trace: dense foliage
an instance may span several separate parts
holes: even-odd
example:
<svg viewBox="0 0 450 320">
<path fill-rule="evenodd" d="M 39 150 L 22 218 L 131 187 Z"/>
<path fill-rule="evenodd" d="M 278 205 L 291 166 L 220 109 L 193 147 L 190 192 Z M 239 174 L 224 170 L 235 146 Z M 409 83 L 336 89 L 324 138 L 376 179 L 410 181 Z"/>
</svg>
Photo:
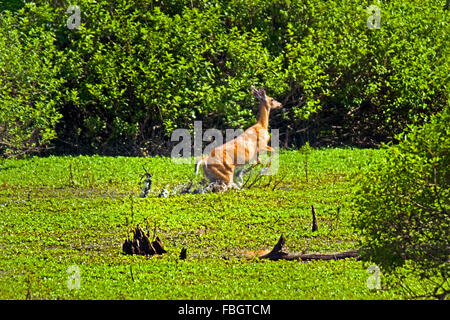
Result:
<svg viewBox="0 0 450 320">
<path fill-rule="evenodd" d="M 300 145 L 309 140 L 313 145 L 342 143 L 364 146 L 390 140 L 410 123 L 420 124 L 448 103 L 448 14 L 441 0 L 376 2 L 380 10 L 380 28 L 369 29 L 367 22 L 374 13 L 366 10 L 373 2 L 348 0 L 342 1 L 244 0 L 99 1 L 79 0 L 81 28 L 69 29 L 67 23 L 73 12 L 67 12 L 69 2 L 39 0 L 22 5 L 3 4 L 4 10 L 0 17 L 0 68 L 2 72 L 0 91 L 3 103 L 0 107 L 1 150 L 4 155 L 35 151 L 57 137 L 51 144 L 60 147 L 68 147 L 67 152 L 97 152 L 115 154 L 165 153 L 164 146 L 174 128 L 192 128 L 194 120 L 203 120 L 203 126 L 220 128 L 248 126 L 255 118 L 256 104 L 250 93 L 250 86 L 264 86 L 271 95 L 284 103 L 285 108 L 272 116 L 271 125 L 280 129 L 283 146 Z"/>
<path fill-rule="evenodd" d="M 397 138 L 402 141 L 397 145 L 388 147 L 385 157 L 370 167 L 362 174 L 356 199 L 356 203 L 359 213 L 355 216 L 354 224 L 361 232 L 365 258 L 378 264 L 381 268 L 389 273 L 394 273 L 403 267 L 416 274 L 422 279 L 430 280 L 433 285 L 429 295 L 444 297 L 450 293 L 449 281 L 450 271 L 449 257 L 450 253 L 450 153 L 450 109 L 446 108 L 444 112 L 432 118 L 431 122 L 419 127 L 412 127 Z"/>
<path fill-rule="evenodd" d="M 170 153 L 170 134 L 176 128 L 192 129 L 194 120 L 203 120 L 203 128 L 245 128 L 255 121 L 256 103 L 250 92 L 250 87 L 264 87 L 268 93 L 283 103 L 284 108 L 272 113 L 270 125 L 280 129 L 281 147 L 302 146 L 300 159 L 295 159 L 293 167 L 283 167 L 293 173 L 303 166 L 304 182 L 310 183 L 311 165 L 316 160 L 309 146 L 347 144 L 361 146 L 374 146 L 387 141 L 401 142 L 385 148 L 386 156 L 365 171 L 358 183 L 355 201 L 357 211 L 353 224 L 360 233 L 364 259 L 373 261 L 387 274 L 402 274 L 406 270 L 431 283 L 431 295 L 444 298 L 448 293 L 449 257 L 449 121 L 449 45 L 448 9 L 444 1 L 430 0 L 397 1 L 243 0 L 128 0 L 30 1 L 0 1 L 0 157 L 18 157 L 55 148 L 55 153 L 85 153 L 141 155 Z M 82 181 L 94 185 L 94 174 L 87 170 L 78 174 L 72 172 L 72 160 L 66 160 L 60 181 L 74 187 Z M 23 160 L 5 160 L 11 170 Z M 3 186 L 9 198 L 8 184 L 14 176 L 8 175 Z M 318 190 L 299 196 L 290 194 L 295 199 L 306 199 Z M 166 158 L 151 158 L 162 167 Z M 67 10 L 71 4 L 77 4 L 79 11 Z M 293 185 L 299 186 L 294 177 L 288 177 Z M 126 184 L 129 178 L 122 178 L 118 185 Z M 304 226 L 295 213 L 294 221 Z M 164 179 L 174 179 L 165 171 Z M 286 221 L 287 230 L 293 230 L 292 225 Z M 335 165 L 343 162 L 330 157 Z M 43 160 L 45 169 L 53 167 Z M 116 168 L 107 173 L 116 175 Z M 301 237 L 297 230 L 291 235 Z M 367 9 L 374 4 L 379 9 Z M 207 216 L 212 216 L 208 205 Z M 71 23 L 78 19 L 81 25 Z"/>
<path fill-rule="evenodd" d="M 0 79 L 0 149 L 5 156 L 21 155 L 31 152 L 38 151 L 56 137 L 54 128 L 61 115 L 58 110 L 61 106 L 60 102 L 62 80 L 59 74 L 59 66 L 56 61 L 61 54 L 54 46 L 54 34 L 48 31 L 44 25 L 26 17 L 18 18 L 12 16 L 7 10 L 0 18 L 0 68 L 1 72 Z M 34 13 L 41 19 L 45 19 L 47 13 L 36 9 Z"/>
</svg>

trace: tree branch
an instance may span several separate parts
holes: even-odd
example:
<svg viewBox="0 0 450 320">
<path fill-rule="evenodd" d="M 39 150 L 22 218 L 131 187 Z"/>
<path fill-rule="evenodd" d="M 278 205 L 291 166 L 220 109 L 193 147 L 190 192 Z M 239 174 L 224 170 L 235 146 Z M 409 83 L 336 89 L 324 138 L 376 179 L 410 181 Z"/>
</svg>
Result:
<svg viewBox="0 0 450 320">
<path fill-rule="evenodd" d="M 357 250 L 351 250 L 342 252 L 330 253 L 311 253 L 307 254 L 303 253 L 291 253 L 287 252 L 284 248 L 286 240 L 282 234 L 277 243 L 274 247 L 271 252 L 258 258 L 263 259 L 268 259 L 274 261 L 281 260 L 299 260 L 303 261 L 318 260 L 336 260 L 350 258 L 360 259 L 360 256 Z"/>
</svg>

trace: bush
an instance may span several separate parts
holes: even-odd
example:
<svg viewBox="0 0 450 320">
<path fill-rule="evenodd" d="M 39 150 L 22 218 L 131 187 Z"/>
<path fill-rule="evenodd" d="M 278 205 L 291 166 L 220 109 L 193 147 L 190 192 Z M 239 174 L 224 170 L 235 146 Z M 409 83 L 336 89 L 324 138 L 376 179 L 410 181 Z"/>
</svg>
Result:
<svg viewBox="0 0 450 320">
<path fill-rule="evenodd" d="M 55 126 L 61 116 L 58 111 L 60 100 L 60 93 L 62 81 L 58 76 L 59 70 L 57 62 L 59 55 L 53 44 L 54 40 L 54 35 L 46 26 L 26 14 L 30 8 L 39 20 L 43 21 L 52 19 L 52 13 L 45 7 L 38 8 L 31 4 L 20 11 L 20 15 L 13 15 L 8 11 L 4 11 L 0 16 L 0 68 L 1 72 L 0 81 L 0 154 L 7 156 L 20 156 L 28 153 L 41 151 L 56 137 Z"/>
<path fill-rule="evenodd" d="M 338 140 L 355 145 L 372 145 L 377 142 L 391 140 L 394 134 L 399 133 L 409 124 L 421 124 L 445 105 L 449 90 L 448 83 L 448 71 L 450 67 L 448 56 L 449 29 L 446 21 L 448 13 L 444 10 L 442 1 L 397 1 L 381 2 L 345 0 L 346 1 L 319 1 L 295 2 L 298 11 L 304 13 L 299 21 L 290 22 L 288 28 L 289 40 L 286 46 L 289 76 L 292 80 L 291 94 L 296 95 L 298 100 L 293 110 L 294 116 L 299 119 L 306 119 L 318 113 L 322 124 L 318 135 L 327 135 L 341 138 Z M 380 9 L 380 19 L 381 25 L 379 29 L 369 29 L 366 22 L 372 13 L 367 12 L 368 5 L 376 4 Z"/>
<path fill-rule="evenodd" d="M 372 146 L 393 139 L 393 134 L 401 132 L 408 124 L 421 124 L 448 103 L 448 22 L 440 0 L 378 2 L 381 11 L 381 29 L 369 29 L 366 24 L 370 14 L 366 9 L 373 2 L 300 0 L 195 0 L 146 1 L 146 0 L 114 1 L 81 0 L 76 2 L 81 9 L 81 29 L 69 30 L 66 24 L 68 2 L 36 0 L 13 14 L 5 13 L 0 32 L 3 44 L 0 64 L 6 65 L 6 61 L 25 62 L 16 68 L 26 69 L 29 76 L 37 81 L 31 82 L 19 77 L 13 81 L 3 78 L 3 95 L 6 100 L 24 98 L 13 103 L 15 108 L 48 109 L 41 119 L 49 129 L 46 138 L 34 144 L 47 144 L 55 135 L 52 128 L 56 125 L 57 139 L 76 149 L 68 152 L 95 152 L 108 154 L 139 154 L 141 148 L 148 149 L 150 154 L 165 153 L 162 146 L 168 142 L 171 131 L 176 128 L 192 128 L 194 120 L 203 120 L 203 127 L 248 127 L 254 120 L 257 106 L 250 93 L 250 86 L 264 86 L 270 94 L 284 102 L 283 116 L 272 116 L 271 125 L 283 129 L 280 135 L 287 146 L 304 144 L 303 135 L 314 145 L 320 143 Z M 4 115 L 3 123 L 16 128 L 24 122 Z M 4 6 L 7 9 L 17 10 L 20 4 Z M 14 143 L 29 145 L 26 137 Z M 33 119 L 33 112 L 23 111 Z M 6 72 L 12 73 L 11 62 Z"/>
<path fill-rule="evenodd" d="M 277 79 L 276 74 L 280 68 L 280 61 L 271 59 L 266 49 L 261 46 L 261 35 L 257 32 L 244 32 L 234 28 L 227 30 L 223 25 L 221 11 L 214 7 L 200 11 L 196 9 L 184 10 L 179 14 L 170 15 L 165 13 L 158 7 L 144 9 L 139 6 L 139 1 L 130 1 L 113 5 L 108 1 L 100 1 L 95 4 L 81 1 L 81 12 L 89 12 L 80 29 L 69 35 L 70 43 L 66 51 L 68 56 L 67 65 L 70 69 L 66 78 L 71 88 L 66 104 L 71 105 L 71 114 L 65 114 L 65 121 L 71 120 L 72 115 L 76 116 L 72 130 L 95 149 L 112 146 L 113 151 L 130 149 L 145 146 L 145 137 L 151 137 L 159 143 L 163 135 L 169 136 L 174 128 L 193 128 L 194 119 L 203 119 L 205 126 L 219 120 L 215 125 L 233 127 L 248 126 L 254 119 L 251 106 L 255 105 L 250 93 L 250 87 L 263 83 L 277 93 L 283 88 L 283 83 Z"/>
<path fill-rule="evenodd" d="M 358 189 L 355 201 L 357 212 L 354 218 L 354 225 L 361 234 L 364 259 L 375 262 L 382 270 L 389 274 L 401 274 L 400 270 L 405 269 L 434 285 L 428 295 L 444 298 L 450 291 L 448 280 L 450 269 L 449 259 L 450 247 L 450 170 L 450 108 L 447 107 L 441 114 L 434 116 L 430 122 L 420 127 L 411 127 L 404 133 L 396 137 L 401 142 L 397 145 L 386 147 L 386 156 L 379 162 L 371 166 L 363 172 L 358 183 Z"/>
</svg>

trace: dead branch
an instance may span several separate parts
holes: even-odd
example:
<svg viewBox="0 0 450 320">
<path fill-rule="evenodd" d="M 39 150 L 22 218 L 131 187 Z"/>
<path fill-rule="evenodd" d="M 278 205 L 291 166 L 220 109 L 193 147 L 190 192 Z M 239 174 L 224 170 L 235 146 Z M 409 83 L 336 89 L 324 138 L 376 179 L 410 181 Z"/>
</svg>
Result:
<svg viewBox="0 0 450 320">
<path fill-rule="evenodd" d="M 311 205 L 312 213 L 312 232 L 314 232 L 318 230 L 318 227 L 316 218 L 315 209 L 313 205 Z"/>
<path fill-rule="evenodd" d="M 360 256 L 357 250 L 351 250 L 342 252 L 330 253 L 311 253 L 307 254 L 303 253 L 290 253 L 286 251 L 284 247 L 286 241 L 283 235 L 281 235 L 279 240 L 270 253 L 269 253 L 258 258 L 263 259 L 270 259 L 268 260 L 276 261 L 281 259 L 286 260 L 299 260 L 303 261 L 318 260 L 336 260 L 350 258 L 354 258 L 359 261 Z"/>
<path fill-rule="evenodd" d="M 162 243 L 158 236 L 154 241 L 149 241 L 149 233 L 145 234 L 145 233 L 139 225 L 137 225 L 133 235 L 133 239 L 127 239 L 123 244 L 122 248 L 124 253 L 134 255 L 132 254 L 151 256 L 156 254 L 160 255 L 167 252 L 162 245 Z"/>
<path fill-rule="evenodd" d="M 183 247 L 180 253 L 179 258 L 181 260 L 185 260 L 187 257 L 187 249 L 184 247 Z"/>
</svg>

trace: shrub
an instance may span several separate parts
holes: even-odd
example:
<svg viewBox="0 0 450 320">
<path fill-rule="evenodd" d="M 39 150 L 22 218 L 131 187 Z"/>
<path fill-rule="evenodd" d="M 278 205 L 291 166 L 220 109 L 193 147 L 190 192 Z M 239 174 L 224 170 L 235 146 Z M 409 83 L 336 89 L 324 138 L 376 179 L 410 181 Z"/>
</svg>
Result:
<svg viewBox="0 0 450 320">
<path fill-rule="evenodd" d="M 284 84 L 275 76 L 280 67 L 280 61 L 272 59 L 265 48 L 261 47 L 261 35 L 257 32 L 244 32 L 235 28 L 228 30 L 223 26 L 221 11 L 214 7 L 201 11 L 194 8 L 172 15 L 166 14 L 157 6 L 145 10 L 138 6 L 139 1 L 112 3 L 108 1 L 98 1 L 95 5 L 87 1 L 80 1 L 81 11 L 88 14 L 80 29 L 69 35 L 70 43 L 66 51 L 69 58 L 67 62 L 68 73 L 66 79 L 71 88 L 71 94 L 65 102 L 71 106 L 70 114 L 65 114 L 67 123 L 74 114 L 73 130 L 94 148 L 109 146 L 122 151 L 133 146 L 141 146 L 146 141 L 141 137 L 149 137 L 161 141 L 153 132 L 159 128 L 158 134 L 168 137 L 174 128 L 192 128 L 194 120 L 199 118 L 210 125 L 219 119 L 218 127 L 247 126 L 254 119 L 251 106 L 255 105 L 250 93 L 250 87 L 264 83 L 278 93 Z"/>
<path fill-rule="evenodd" d="M 319 113 L 321 129 L 317 134 L 322 135 L 338 136 L 340 141 L 352 144 L 367 145 L 392 139 L 394 133 L 400 133 L 409 124 L 421 124 L 445 105 L 449 90 L 448 83 L 448 73 L 449 67 L 448 50 L 449 32 L 447 18 L 448 13 L 444 10 L 442 1 L 397 1 L 381 2 L 345 0 L 346 1 L 309 1 L 292 3 L 304 14 L 299 20 L 290 22 L 288 27 L 289 39 L 286 45 L 289 77 L 292 81 L 291 94 L 298 98 L 292 114 L 299 119 L 307 119 Z M 380 7 L 380 29 L 368 29 L 367 21 L 371 13 L 366 10 L 372 3 Z"/>
<path fill-rule="evenodd" d="M 354 218 L 354 225 L 361 234 L 364 259 L 372 261 L 379 265 L 381 269 L 389 274 L 401 274 L 400 270 L 404 269 L 433 284 L 432 289 L 427 294 L 438 297 L 445 297 L 450 291 L 448 280 L 450 269 L 449 259 L 450 241 L 450 170 L 450 108 L 447 107 L 441 114 L 434 116 L 430 122 L 420 127 L 411 126 L 405 133 L 396 136 L 400 143 L 386 148 L 386 154 L 382 161 L 370 166 L 362 174 L 358 183 L 358 189 L 355 201 L 357 212 Z"/>
<path fill-rule="evenodd" d="M 32 10 L 39 20 L 44 21 L 53 17 L 47 7 L 38 8 L 31 3 L 24 8 L 20 10 L 20 15 L 12 15 L 8 10 L 0 14 L 0 68 L 1 72 L 0 81 L 0 154 L 7 156 L 20 156 L 32 152 L 38 152 L 47 146 L 56 136 L 55 125 L 61 116 L 58 111 L 61 85 L 63 80 L 58 77 L 59 68 L 56 61 L 59 55 L 54 46 L 54 34 L 44 25 L 27 15 L 28 10 Z"/>
<path fill-rule="evenodd" d="M 202 119 L 204 127 L 246 127 L 255 120 L 255 102 L 249 92 L 251 86 L 264 86 L 271 95 L 283 101 L 285 108 L 271 119 L 271 125 L 282 129 L 280 135 L 288 147 L 290 138 L 297 146 L 304 143 L 303 135 L 315 145 L 315 141 L 368 146 L 389 140 L 409 124 L 421 124 L 445 105 L 448 94 L 448 24 L 442 2 L 434 0 L 377 2 L 381 12 L 381 29 L 369 29 L 367 25 L 369 1 L 267 0 L 244 1 L 240 0 L 99 1 L 81 0 L 76 2 L 81 10 L 81 29 L 69 30 L 66 26 L 68 2 L 37 0 L 20 10 L 20 3 L 0 7 L 13 10 L 15 14 L 3 13 L 1 36 L 3 45 L 0 62 L 11 75 L 14 63 L 25 62 L 17 69 L 26 69 L 31 82 L 14 75 L 2 79 L 5 100 L 23 99 L 8 103 L 16 108 L 49 109 L 42 113 L 47 132 L 35 145 L 45 145 L 55 136 L 54 125 L 60 142 L 65 141 L 79 152 L 87 151 L 114 154 L 137 154 L 143 146 L 151 154 L 162 153 L 161 146 L 168 142 L 171 131 L 176 128 L 191 128 L 194 120 Z M 18 128 L 28 121 L 18 120 L 3 112 L 3 126 Z M 13 143 L 29 145 L 26 136 L 35 131 L 16 129 L 27 134 Z M 39 116 L 28 110 L 21 113 L 33 118 Z M 2 109 L 13 110 L 5 105 Z"/>
</svg>

